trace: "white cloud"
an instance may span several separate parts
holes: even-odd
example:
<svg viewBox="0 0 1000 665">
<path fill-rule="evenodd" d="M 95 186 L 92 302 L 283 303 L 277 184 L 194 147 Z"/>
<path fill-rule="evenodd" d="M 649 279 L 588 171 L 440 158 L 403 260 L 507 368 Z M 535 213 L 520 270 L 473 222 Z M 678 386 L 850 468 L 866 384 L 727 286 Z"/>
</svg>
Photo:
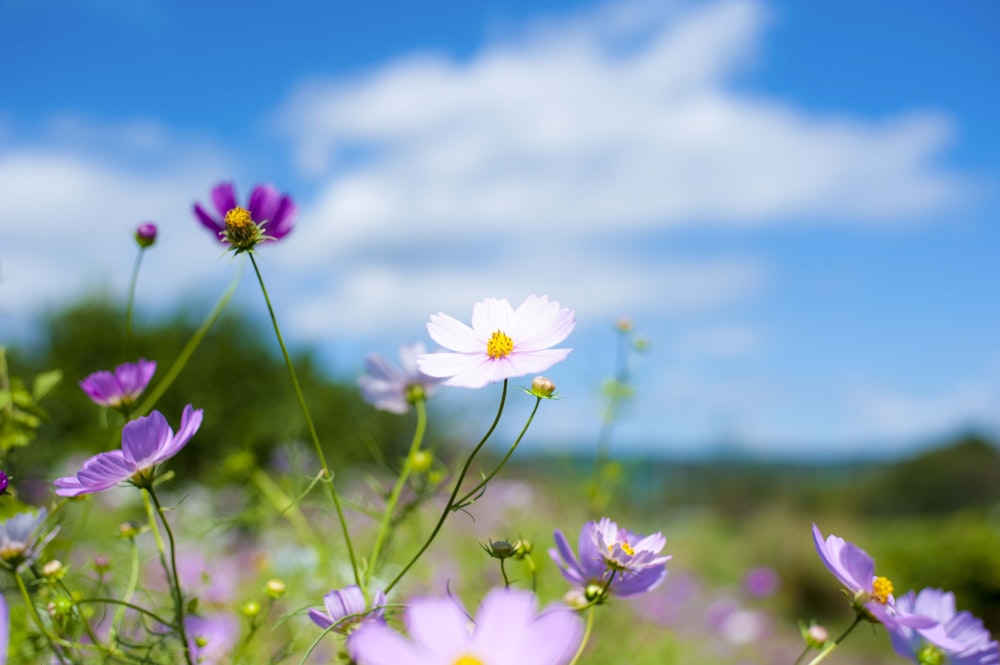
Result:
<svg viewBox="0 0 1000 665">
<path fill-rule="evenodd" d="M 767 16 L 762 6 L 752 0 L 724 0 L 707 4 L 673 6 L 656 14 L 656 3 L 621 3 L 567 22 L 561 32 L 555 22 L 522 38 L 493 43 L 465 61 L 425 54 L 406 56 L 359 77 L 302 85 L 278 114 L 282 131 L 292 138 L 298 167 L 323 183 L 308 218 L 320 228 L 309 250 L 316 255 L 342 255 L 373 244 L 447 242 L 530 233 L 547 238 L 568 234 L 582 243 L 609 232 L 638 233 L 695 224 L 747 226 L 815 220 L 884 221 L 919 215 L 956 200 L 962 192 L 961 180 L 935 161 L 951 139 L 951 121 L 940 113 L 910 113 L 879 121 L 810 113 L 786 102 L 731 90 L 728 79 L 755 55 Z"/>
</svg>

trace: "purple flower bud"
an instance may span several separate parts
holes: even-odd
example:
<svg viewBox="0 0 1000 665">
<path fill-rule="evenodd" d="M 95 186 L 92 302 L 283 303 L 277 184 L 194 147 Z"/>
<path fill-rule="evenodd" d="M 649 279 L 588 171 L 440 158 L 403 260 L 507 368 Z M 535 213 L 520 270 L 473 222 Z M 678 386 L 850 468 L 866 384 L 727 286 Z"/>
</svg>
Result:
<svg viewBox="0 0 1000 665">
<path fill-rule="evenodd" d="M 5 494 L 7 489 L 9 485 L 9 479 L 7 475 L 2 471 L 0 471 L 0 495 Z"/>
<path fill-rule="evenodd" d="M 157 228 L 155 224 L 151 222 L 146 222 L 139 225 L 135 232 L 135 239 L 139 246 L 144 249 L 150 247 L 155 243 L 157 235 Z"/>
</svg>

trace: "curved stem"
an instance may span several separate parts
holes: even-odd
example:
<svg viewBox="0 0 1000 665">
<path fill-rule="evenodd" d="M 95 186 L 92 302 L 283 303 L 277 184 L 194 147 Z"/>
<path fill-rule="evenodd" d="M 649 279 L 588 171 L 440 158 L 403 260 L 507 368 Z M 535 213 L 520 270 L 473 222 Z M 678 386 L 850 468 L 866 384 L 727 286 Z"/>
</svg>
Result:
<svg viewBox="0 0 1000 665">
<path fill-rule="evenodd" d="M 568 665 L 576 665 L 576 664 L 584 651 L 589 641 L 593 626 L 594 614 L 594 608 L 592 605 L 588 611 L 586 626 L 581 642 L 573 658 Z"/>
<path fill-rule="evenodd" d="M 213 309 L 182 350 L 164 377 L 143 401 L 133 412 L 137 416 L 147 415 L 159 399 L 173 383 L 186 365 L 192 355 L 222 312 L 235 292 L 242 276 L 242 269 L 234 277 L 229 287 Z"/>
<path fill-rule="evenodd" d="M 107 598 L 99 597 L 97 598 L 87 598 L 74 601 L 78 604 L 97 603 L 118 605 L 145 615 L 159 623 L 166 626 L 173 627 L 171 622 L 146 609 L 132 603 L 112 598 Z"/>
<path fill-rule="evenodd" d="M 260 468 L 256 468 L 250 474 L 250 478 L 254 484 L 272 504 L 278 512 L 278 516 L 285 516 L 291 524 L 302 541 L 311 543 L 317 549 L 321 547 L 321 543 L 315 532 L 311 527 L 299 508 L 296 501 L 290 498 L 268 474 Z"/>
<path fill-rule="evenodd" d="M 394 587 L 429 547 L 439 532 L 455 504 L 456 498 L 473 459 L 479 451 L 483 447 L 498 425 L 505 403 L 509 381 L 505 378 L 503 386 L 501 397 L 496 415 L 489 429 L 471 452 L 464 464 L 447 503 L 437 523 L 428 538 L 419 550 L 383 591 L 387 594 Z"/>
<path fill-rule="evenodd" d="M 133 325 L 132 327 L 135 292 L 139 273 L 143 257 L 145 252 L 145 248 L 140 247 L 134 266 L 130 281 L 125 317 L 125 353 L 127 357 L 130 353 L 133 340 Z"/>
<path fill-rule="evenodd" d="M 58 659 L 61 664 L 66 662 L 64 655 L 56 646 L 57 642 L 62 643 L 62 640 L 51 632 L 40 617 L 28 590 L 19 572 L 15 571 L 14 576 L 16 580 L 24 601 L 35 624 L 45 637 L 54 654 Z"/>
<path fill-rule="evenodd" d="M 862 617 L 859 613 L 850 625 L 838 638 L 828 645 L 812 660 L 807 665 L 816 665 L 826 659 L 837 647 L 853 630 L 861 621 Z"/>
<path fill-rule="evenodd" d="M 377 565 L 381 550 L 387 536 L 394 512 L 400 496 L 412 469 L 413 457 L 420 448 L 425 434 L 427 418 L 425 401 L 419 398 L 414 404 L 417 415 L 417 421 L 413 437 L 403 467 L 389 496 L 374 544 L 369 559 L 364 588 L 366 592 Z"/>
<path fill-rule="evenodd" d="M 334 484 L 334 476 L 328 465 L 320 443 L 318 435 L 295 372 L 294 367 L 280 331 L 278 323 L 260 271 L 252 251 L 248 253 L 260 286 L 286 366 L 289 372 L 292 384 L 304 416 L 315 451 L 327 478 L 330 495 L 336 510 L 349 556 L 355 581 L 358 586 L 362 586 L 359 568 L 341 503 Z"/>
<path fill-rule="evenodd" d="M 170 570 L 168 575 L 174 597 L 176 627 L 183 645 L 186 662 L 190 665 L 194 665 L 194 661 L 192 656 L 184 622 L 185 608 L 183 594 L 177 569 L 176 558 L 176 546 L 174 537 L 161 505 L 151 485 L 145 491 L 152 501 L 158 514 L 167 536 L 169 544 Z"/>
<path fill-rule="evenodd" d="M 126 588 L 124 598 L 117 607 L 111 624 L 109 633 L 112 644 L 117 641 L 119 625 L 123 623 L 125 609 L 131 606 L 130 603 L 138 584 L 139 572 L 139 554 L 137 545 L 134 538 L 130 538 L 131 552 L 131 562 L 130 575 Z"/>
<path fill-rule="evenodd" d="M 454 503 L 453 510 L 465 506 L 469 500 L 476 496 L 503 467 L 513 454 L 521 441 L 532 422 L 539 407 L 542 398 L 536 398 L 536 402 L 532 411 L 524 426 L 513 444 L 494 470 L 480 481 L 475 487 Z"/>
</svg>

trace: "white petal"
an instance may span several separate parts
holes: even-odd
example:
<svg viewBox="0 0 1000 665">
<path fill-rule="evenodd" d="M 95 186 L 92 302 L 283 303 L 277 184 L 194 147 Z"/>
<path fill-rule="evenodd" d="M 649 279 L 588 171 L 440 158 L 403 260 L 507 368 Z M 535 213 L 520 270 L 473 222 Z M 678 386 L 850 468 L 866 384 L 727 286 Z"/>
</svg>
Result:
<svg viewBox="0 0 1000 665">
<path fill-rule="evenodd" d="M 431 316 L 431 320 L 427 325 L 428 333 L 432 339 L 446 349 L 463 353 L 485 352 L 485 339 L 479 339 L 474 330 L 463 323 L 443 313 Z"/>
<path fill-rule="evenodd" d="M 476 333 L 487 340 L 493 332 L 499 330 L 503 331 L 509 335 L 515 319 L 515 314 L 509 302 L 505 299 L 488 298 L 482 302 L 476 304 L 473 309 L 472 326 Z"/>
</svg>

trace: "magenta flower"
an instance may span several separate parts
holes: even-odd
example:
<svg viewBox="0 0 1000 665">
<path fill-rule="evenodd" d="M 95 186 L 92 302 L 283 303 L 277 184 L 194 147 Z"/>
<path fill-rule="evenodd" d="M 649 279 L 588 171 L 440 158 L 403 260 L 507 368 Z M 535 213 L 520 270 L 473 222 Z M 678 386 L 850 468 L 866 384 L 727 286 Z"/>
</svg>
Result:
<svg viewBox="0 0 1000 665">
<path fill-rule="evenodd" d="M 581 620 L 571 611 L 563 608 L 537 613 L 535 596 L 531 592 L 509 589 L 493 589 L 484 599 L 471 630 L 467 616 L 453 598 L 419 599 L 412 602 L 406 612 L 405 621 L 410 638 L 406 638 L 382 623 L 367 622 L 354 633 L 349 647 L 351 656 L 361 665 L 564 665 L 571 660 L 580 642 L 582 631 Z"/>
<path fill-rule="evenodd" d="M 420 370 L 431 377 L 447 378 L 446 385 L 473 388 L 480 388 L 491 382 L 543 371 L 565 358 L 571 350 L 550 348 L 564 340 L 575 327 L 574 311 L 560 307 L 558 302 L 549 302 L 547 296 L 530 295 L 515 311 L 506 299 L 489 298 L 473 307 L 472 328 L 443 313 L 432 315 L 427 328 L 432 339 L 450 351 L 421 355 L 416 359 Z"/>
<path fill-rule="evenodd" d="M 400 367 L 396 366 L 379 354 L 370 354 L 366 359 L 366 373 L 357 380 L 365 401 L 379 409 L 398 414 L 404 414 L 417 399 L 427 399 L 441 379 L 425 375 L 417 366 L 417 357 L 425 352 L 424 344 L 418 343 L 401 346 L 399 351 Z"/>
<path fill-rule="evenodd" d="M 913 629 L 903 625 L 889 633 L 894 650 L 900 655 L 917 663 L 946 663 L 950 665 L 1000 665 L 1000 644 L 992 639 L 983 622 L 967 611 L 955 612 L 955 594 L 938 589 L 926 588 L 917 593 L 912 591 L 896 599 L 895 608 L 901 615 L 918 615 L 935 620 L 939 624 L 931 629 Z"/>
<path fill-rule="evenodd" d="M 81 388 L 93 402 L 101 406 L 118 409 L 132 405 L 147 386 L 156 370 L 156 362 L 140 359 L 135 363 L 127 363 L 117 366 L 113 373 L 108 371 L 99 371 L 91 374 L 78 383 Z"/>
<path fill-rule="evenodd" d="M 147 486 L 155 477 L 157 465 L 172 457 L 184 447 L 198 430 L 202 421 L 203 411 L 187 405 L 183 412 L 180 429 L 175 435 L 162 414 L 157 411 L 128 423 L 124 426 L 122 434 L 122 449 L 98 454 L 84 462 L 82 469 L 74 476 L 55 479 L 56 495 L 72 497 L 103 491 L 127 481 L 137 486 Z"/>
<path fill-rule="evenodd" d="M 581 530 L 578 543 L 578 556 L 574 555 L 571 546 L 561 530 L 555 530 L 556 548 L 548 552 L 559 567 L 564 577 L 573 584 L 585 602 L 599 601 L 603 595 L 612 595 L 624 598 L 635 596 L 655 589 L 667 575 L 666 563 L 672 556 L 658 556 L 667 542 L 660 532 L 647 536 L 643 536 L 619 527 L 607 517 L 597 522 L 588 522 Z"/>
<path fill-rule="evenodd" d="M 846 588 L 852 599 L 852 607 L 867 620 L 883 624 L 892 632 L 902 625 L 914 628 L 933 628 L 937 621 L 914 615 L 900 615 L 896 610 L 892 582 L 886 577 L 874 575 L 874 559 L 861 548 L 834 535 L 830 535 L 824 540 L 819 528 L 813 523 L 814 544 L 822 562 Z"/>
<path fill-rule="evenodd" d="M 342 589 L 330 591 L 323 598 L 325 612 L 315 609 L 309 609 L 309 617 L 316 625 L 325 630 L 330 630 L 348 636 L 349 651 L 356 630 L 368 622 L 384 623 L 384 606 L 388 603 L 385 594 L 380 590 L 376 590 L 372 602 L 371 611 L 366 605 L 363 591 L 356 585 L 351 585 Z"/>
<path fill-rule="evenodd" d="M 158 229 L 154 223 L 148 222 L 139 225 L 136 230 L 134 236 L 136 241 L 140 248 L 145 249 L 153 245 L 156 241 Z"/>
<path fill-rule="evenodd" d="M 212 198 L 217 216 L 210 215 L 200 204 L 194 204 L 194 213 L 203 226 L 212 231 L 221 242 L 237 245 L 228 235 L 233 231 L 230 213 L 237 210 L 247 212 L 254 225 L 264 233 L 255 240 L 279 240 L 286 236 L 292 229 L 297 210 L 295 203 L 288 195 L 282 193 L 270 184 L 255 186 L 245 209 L 238 205 L 234 183 L 221 183 L 212 190 Z"/>
</svg>

